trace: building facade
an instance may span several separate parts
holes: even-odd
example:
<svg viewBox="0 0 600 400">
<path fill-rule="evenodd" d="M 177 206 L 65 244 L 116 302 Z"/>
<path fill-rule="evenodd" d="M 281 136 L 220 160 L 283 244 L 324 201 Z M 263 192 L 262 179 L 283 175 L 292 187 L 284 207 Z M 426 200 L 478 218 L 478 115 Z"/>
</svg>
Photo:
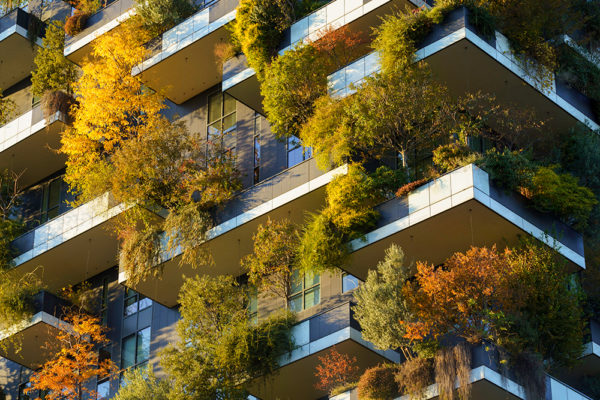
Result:
<svg viewBox="0 0 600 400">
<path fill-rule="evenodd" d="M 0 18 L 0 89 L 16 106 L 8 122 L 0 127 L 0 167 L 21 172 L 20 183 L 23 189 L 21 212 L 28 222 L 26 232 L 14 240 L 14 270 L 19 275 L 42 268 L 45 290 L 36 296 L 34 317 L 18 329 L 0 334 L 3 339 L 17 335 L 23 348 L 6 347 L 0 360 L 0 384 L 7 399 L 36 398 L 22 391 L 29 386 L 29 377 L 48 357 L 42 346 L 60 327 L 62 299 L 57 297 L 59 289 L 86 281 L 101 300 L 97 311 L 107 329 L 111 345 L 99 350 L 122 370 L 150 364 L 161 377 L 160 350 L 176 339 L 175 325 L 179 319 L 178 293 L 185 278 L 199 272 L 190 267 L 180 266 L 177 253 L 164 260 L 163 275 L 132 282 L 119 263 L 119 242 L 110 229 L 111 221 L 123 210 L 109 195 L 74 208 L 65 181 L 65 156 L 52 150 L 60 146 L 61 133 L 72 120 L 60 111 L 50 117 L 43 115 L 40 103 L 31 93 L 31 73 L 44 30 L 40 29 L 32 40 L 30 19 L 38 18 L 45 23 L 71 15 L 74 9 L 68 3 L 56 0 L 14 8 Z M 327 395 L 314 387 L 317 358 L 333 347 L 354 356 L 362 369 L 384 363 L 402 361 L 399 351 L 380 350 L 362 338 L 360 325 L 353 317 L 354 292 L 392 243 L 399 244 L 411 260 L 425 260 L 438 266 L 453 253 L 475 246 L 515 244 L 524 234 L 548 243 L 559 242 L 558 251 L 576 275 L 587 268 L 583 234 L 554 217 L 530 208 L 521 194 L 504 192 L 479 166 L 469 164 L 418 186 L 403 197 L 394 198 L 375 206 L 380 215 L 375 227 L 362 238 L 351 241 L 351 258 L 342 270 L 313 276 L 293 275 L 287 302 L 258 295 L 250 310 L 252 318 L 260 319 L 282 307 L 297 312 L 298 322 L 293 331 L 297 349 L 282 359 L 277 376 L 266 384 L 254 384 L 249 391 L 258 399 L 328 399 Z M 347 173 L 347 165 L 321 171 L 310 149 L 294 136 L 282 140 L 274 136 L 266 119 L 258 79 L 242 53 L 219 65 L 212 48 L 230 38 L 228 27 L 235 19 L 238 0 L 196 1 L 197 12 L 156 38 L 146 60 L 132 71 L 151 89 L 165 91 L 168 118 L 184 121 L 189 129 L 209 139 L 214 133 L 225 134 L 225 147 L 236 155 L 236 167 L 241 173 L 242 190 L 219 211 L 208 243 L 220 273 L 241 276 L 240 260 L 252 251 L 252 234 L 268 219 L 286 218 L 301 225 L 308 213 L 322 209 L 327 185 L 337 175 Z M 458 9 L 445 18 L 418 46 L 417 59 L 427 61 L 435 75 L 456 97 L 471 90 L 496 94 L 498 101 L 506 101 L 551 117 L 550 129 L 568 129 L 578 123 L 597 131 L 600 121 L 588 98 L 554 77 L 550 90 L 540 89 L 507 51 L 508 40 L 499 32 L 483 37 L 474 26 L 466 9 Z M 418 0 L 332 0 L 295 22 L 284 33 L 279 49 L 281 54 L 303 41 L 313 39 L 327 26 L 365 32 L 379 25 L 382 17 L 403 10 L 407 12 L 434 5 Z M 64 56 L 81 66 L 97 38 L 116 28 L 134 14 L 135 4 L 132 0 L 112 0 L 88 18 L 81 32 L 66 38 Z M 577 387 L 581 377 L 600 373 L 600 340 L 596 323 L 592 321 L 585 352 L 579 365 L 560 376 L 547 376 L 547 399 L 562 400 L 594 398 Z M 473 399 L 525 398 L 522 387 L 483 354 L 474 351 L 471 375 Z M 338 97 L 351 96 L 359 82 L 380 70 L 379 56 L 366 48 L 360 58 L 329 75 L 329 93 Z M 112 398 L 120 387 L 119 376 L 90 381 L 99 398 Z M 338 400 L 359 398 L 355 388 L 334 398 Z M 436 391 L 428 392 L 428 398 L 436 398 Z"/>
</svg>

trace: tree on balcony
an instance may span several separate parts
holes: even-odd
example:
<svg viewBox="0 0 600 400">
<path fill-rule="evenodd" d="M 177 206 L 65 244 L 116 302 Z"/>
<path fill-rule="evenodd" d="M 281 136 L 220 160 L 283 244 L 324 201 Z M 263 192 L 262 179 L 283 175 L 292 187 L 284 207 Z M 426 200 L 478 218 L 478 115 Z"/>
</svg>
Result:
<svg viewBox="0 0 600 400">
<path fill-rule="evenodd" d="M 65 318 L 65 322 L 69 323 L 72 329 L 58 330 L 56 337 L 59 344 L 58 348 L 49 348 L 55 352 L 55 356 L 43 365 L 40 370 L 36 371 L 31 378 L 31 387 L 26 389 L 27 393 L 31 393 L 36 390 L 47 391 L 46 400 L 78 400 L 82 398 L 94 398 L 98 395 L 89 386 L 89 380 L 96 377 L 101 378 L 107 376 L 115 372 L 116 367 L 110 358 L 100 359 L 98 348 L 111 343 L 106 337 L 106 329 L 98 318 L 84 313 L 74 312 Z"/>
</svg>

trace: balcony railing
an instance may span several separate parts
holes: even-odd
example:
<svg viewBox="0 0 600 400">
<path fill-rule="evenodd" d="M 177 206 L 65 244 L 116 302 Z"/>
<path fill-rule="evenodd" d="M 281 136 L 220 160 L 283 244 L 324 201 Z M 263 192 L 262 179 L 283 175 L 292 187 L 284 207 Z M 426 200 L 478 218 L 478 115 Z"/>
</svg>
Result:
<svg viewBox="0 0 600 400">
<path fill-rule="evenodd" d="M 456 43 L 464 41 L 473 45 L 482 52 L 511 73 L 510 77 L 515 76 L 527 83 L 538 93 L 560 108 L 566 113 L 578 121 L 588 125 L 592 129 L 599 129 L 599 116 L 595 115 L 593 104 L 590 99 L 553 77 L 550 89 L 544 88 L 522 68 L 521 62 L 515 59 L 507 38 L 499 32 L 495 32 L 495 36 L 490 38 L 482 35 L 472 25 L 469 20 L 469 14 L 466 8 L 460 8 L 450 13 L 442 23 L 435 27 L 429 35 L 417 46 L 416 61 L 425 60 L 429 61 L 436 57 L 440 58 L 445 51 L 450 51 Z M 329 83 L 330 93 L 335 96 L 343 96 L 353 93 L 351 86 L 359 84 L 361 80 L 379 70 L 378 55 L 372 53 L 335 72 L 329 76 Z M 456 56 L 452 54 L 439 66 L 448 69 L 448 64 L 457 62 Z M 477 89 L 475 75 L 482 71 L 475 71 L 470 75 L 471 80 L 470 84 L 471 90 Z M 495 86 L 489 92 L 504 92 L 505 88 Z M 536 99 L 530 96 L 520 96 L 527 99 L 531 98 L 531 104 L 538 103 Z M 487 76 L 488 85 L 493 85 L 494 81 L 491 76 Z M 455 75 L 452 79 L 461 80 L 461 76 Z M 517 96 L 511 102 L 516 102 L 520 100 Z M 473 57 L 479 57 L 479 53 L 473 53 Z M 460 57 L 468 57 L 466 53 Z"/>
</svg>

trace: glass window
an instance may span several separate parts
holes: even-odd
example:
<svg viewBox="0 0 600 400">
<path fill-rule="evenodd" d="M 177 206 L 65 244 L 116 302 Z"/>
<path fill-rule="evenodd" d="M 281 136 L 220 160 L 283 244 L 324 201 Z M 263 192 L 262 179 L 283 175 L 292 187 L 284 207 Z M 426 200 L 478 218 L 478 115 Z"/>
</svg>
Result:
<svg viewBox="0 0 600 400">
<path fill-rule="evenodd" d="M 290 168 L 299 163 L 312 157 L 312 149 L 309 147 L 303 147 L 299 138 L 295 136 L 290 136 L 287 141 L 287 167 Z"/>
<path fill-rule="evenodd" d="M 226 151 L 233 151 L 234 145 L 231 137 L 223 138 L 226 136 L 233 135 L 237 125 L 236 108 L 237 103 L 235 99 L 227 93 L 218 92 L 209 96 L 208 101 L 208 116 L 207 139 L 209 143 L 216 143 L 224 146 Z"/>
<path fill-rule="evenodd" d="M 122 348 L 122 357 L 121 361 L 123 369 L 128 368 L 135 364 L 136 339 L 136 334 L 127 337 L 123 339 Z"/>
<path fill-rule="evenodd" d="M 97 400 L 108 399 L 110 396 L 110 382 L 109 380 L 105 380 L 103 381 L 98 383 L 96 393 L 97 391 Z"/>
<path fill-rule="evenodd" d="M 303 274 L 296 269 L 293 269 L 292 272 L 290 288 L 290 294 L 288 300 L 288 308 L 293 311 L 300 311 L 314 306 L 320 303 L 320 274 Z"/>
<path fill-rule="evenodd" d="M 150 346 L 150 326 L 137 333 L 137 343 L 136 360 L 136 364 L 149 360 Z"/>
<path fill-rule="evenodd" d="M 108 299 L 109 281 L 108 277 L 104 277 L 106 278 L 103 278 L 102 286 L 101 307 L 101 311 L 100 313 L 103 327 L 108 325 Z"/>
<path fill-rule="evenodd" d="M 124 315 L 129 316 L 135 313 L 151 306 L 152 304 L 152 300 L 130 289 L 126 289 L 125 295 L 124 306 Z"/>
<path fill-rule="evenodd" d="M 346 292 L 354 289 L 358 287 L 360 283 L 360 280 L 356 277 L 350 274 L 344 272 L 342 276 L 342 292 Z"/>
<path fill-rule="evenodd" d="M 261 150 L 261 145 L 260 130 L 261 132 L 260 123 L 260 115 L 257 113 L 255 113 L 254 124 L 254 185 L 260 181 L 260 172 Z"/>
</svg>

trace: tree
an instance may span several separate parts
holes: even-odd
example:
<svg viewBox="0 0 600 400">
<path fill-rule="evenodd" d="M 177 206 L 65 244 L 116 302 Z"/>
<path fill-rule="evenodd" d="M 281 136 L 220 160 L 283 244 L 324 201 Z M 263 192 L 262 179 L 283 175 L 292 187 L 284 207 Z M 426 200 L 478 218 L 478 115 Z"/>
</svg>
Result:
<svg viewBox="0 0 600 400">
<path fill-rule="evenodd" d="M 15 108 L 15 103 L 10 99 L 2 96 L 2 92 L 0 89 L 0 125 L 3 125 L 10 121 L 13 115 Z"/>
<path fill-rule="evenodd" d="M 31 376 L 31 388 L 26 389 L 28 393 L 38 390 L 47 391 L 46 400 L 78 400 L 84 397 L 96 398 L 95 390 L 90 389 L 88 385 L 90 379 L 96 377 L 103 377 L 109 375 L 115 371 L 116 367 L 110 359 L 101 360 L 99 356 L 98 347 L 110 343 L 109 339 L 105 336 L 106 328 L 102 326 L 100 319 L 84 313 L 73 312 L 65 318 L 65 322 L 69 323 L 72 329 L 57 330 L 56 337 L 60 347 L 56 351 L 55 356 Z"/>
<path fill-rule="evenodd" d="M 243 267 L 247 272 L 249 283 L 262 293 L 266 292 L 287 300 L 291 281 L 291 269 L 293 265 L 297 248 L 298 230 L 289 220 L 274 221 L 269 218 L 265 224 L 261 224 L 253 236 L 254 248 L 253 252 L 240 261 Z"/>
<path fill-rule="evenodd" d="M 170 345 L 162 354 L 163 358 L 161 362 L 173 380 L 177 399 L 246 399 L 248 394 L 245 389 L 243 383 L 250 379 L 271 374 L 278 366 L 278 357 L 294 348 L 289 331 L 296 318 L 290 314 L 272 317 L 255 326 L 250 324 L 247 311 L 247 294 L 243 287 L 237 285 L 232 277 L 226 276 L 209 277 L 203 276 L 186 280 L 180 292 L 181 318 L 177 325 L 179 340 L 176 344 Z"/>
<path fill-rule="evenodd" d="M 195 8 L 189 0 L 160 0 L 142 1 L 136 0 L 135 8 L 136 14 L 140 16 L 144 27 L 155 36 L 173 27 L 181 21 L 194 13 Z"/>
<path fill-rule="evenodd" d="M 411 339 L 407 339 L 406 324 L 416 320 L 414 316 L 404 293 L 404 287 L 407 281 L 413 274 L 413 267 L 405 264 L 404 253 L 399 246 L 393 244 L 386 250 L 384 260 L 378 263 L 376 270 L 369 270 L 366 281 L 355 292 L 356 305 L 353 309 L 355 317 L 362 329 L 363 337 L 379 348 L 384 350 L 400 348 L 407 360 L 415 357 L 411 351 L 412 345 Z"/>
<path fill-rule="evenodd" d="M 75 65 L 63 55 L 65 38 L 63 22 L 59 21 L 53 21 L 46 27 L 46 33 L 42 41 L 42 47 L 37 51 L 34 61 L 36 68 L 32 73 L 32 94 L 36 96 L 42 96 L 50 91 L 63 91 L 68 93 L 72 93 L 72 86 L 77 77 L 77 70 Z"/>
<path fill-rule="evenodd" d="M 360 368 L 356 364 L 357 360 L 355 356 L 351 357 L 347 354 L 341 354 L 334 346 L 323 356 L 318 357 L 320 364 L 317 365 L 315 375 L 319 380 L 315 387 L 319 390 L 325 391 L 332 396 L 333 391 L 340 388 L 356 382 L 358 380 Z"/>
<path fill-rule="evenodd" d="M 158 380 L 150 367 L 146 368 L 132 368 L 125 372 L 123 378 L 123 383 L 114 398 L 116 400 L 145 400 L 149 399 L 160 400 L 171 400 L 170 394 L 172 389 L 169 380 Z"/>
</svg>

